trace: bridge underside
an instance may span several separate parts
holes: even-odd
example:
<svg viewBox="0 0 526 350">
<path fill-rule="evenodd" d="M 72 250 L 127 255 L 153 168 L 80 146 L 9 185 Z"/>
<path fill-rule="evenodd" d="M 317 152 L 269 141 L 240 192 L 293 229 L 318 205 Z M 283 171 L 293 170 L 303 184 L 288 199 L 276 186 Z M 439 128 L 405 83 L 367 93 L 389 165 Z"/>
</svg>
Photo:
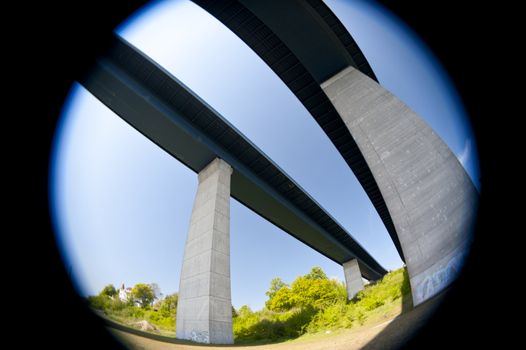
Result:
<svg viewBox="0 0 526 350">
<path fill-rule="evenodd" d="M 258 54 L 283 81 L 299 99 L 332 141 L 356 176 L 377 210 L 408 269 L 413 295 L 413 303 L 417 305 L 439 292 L 453 281 L 469 248 L 479 195 L 469 177 L 453 153 L 425 122 L 402 102 L 379 85 L 360 51 L 343 25 L 321 0 L 260 1 L 254 0 L 192 0 L 227 26 Z"/>
<path fill-rule="evenodd" d="M 139 51 L 123 40 L 116 37 L 113 49 L 97 62 L 93 70 L 81 82 L 90 92 L 129 124 L 198 174 L 215 158 L 223 159 L 234 169 L 231 178 L 231 196 L 255 212 L 301 241 L 337 263 L 342 264 L 352 259 L 357 259 L 363 278 L 374 280 L 381 278 L 386 272 L 359 244 L 296 183 L 221 116 L 185 86 Z"/>
<path fill-rule="evenodd" d="M 331 140 L 353 172 L 371 200 L 384 224 L 400 256 L 404 261 L 404 254 L 397 235 L 396 230 L 380 190 L 357 144 L 336 110 L 319 85 L 347 67 L 353 66 L 372 79 L 376 79 L 372 70 L 357 45 L 339 20 L 321 0 L 257 1 L 217 0 L 192 0 L 219 20 L 236 34 L 264 60 L 298 98 Z"/>
</svg>

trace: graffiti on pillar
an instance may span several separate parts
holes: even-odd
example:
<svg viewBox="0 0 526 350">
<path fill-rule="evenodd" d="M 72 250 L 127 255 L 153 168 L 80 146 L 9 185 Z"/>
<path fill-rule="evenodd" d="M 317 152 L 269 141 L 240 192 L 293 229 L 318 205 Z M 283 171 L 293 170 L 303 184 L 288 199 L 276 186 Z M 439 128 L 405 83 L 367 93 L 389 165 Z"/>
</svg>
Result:
<svg viewBox="0 0 526 350">
<path fill-rule="evenodd" d="M 426 277 L 418 286 L 416 290 L 415 303 L 418 304 L 430 298 L 445 288 L 457 277 L 459 271 L 460 271 L 463 260 L 463 254 L 458 254 L 449 261 L 445 267 Z"/>
<path fill-rule="evenodd" d="M 209 337 L 209 333 L 206 331 L 195 331 L 195 330 L 191 332 L 190 339 L 195 342 L 202 343 L 210 343 Z"/>
</svg>

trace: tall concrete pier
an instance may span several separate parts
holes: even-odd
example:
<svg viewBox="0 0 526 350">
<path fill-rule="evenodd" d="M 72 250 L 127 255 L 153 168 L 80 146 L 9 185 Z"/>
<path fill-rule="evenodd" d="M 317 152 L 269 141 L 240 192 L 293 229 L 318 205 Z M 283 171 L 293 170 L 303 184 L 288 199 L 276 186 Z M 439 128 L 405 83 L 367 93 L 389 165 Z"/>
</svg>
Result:
<svg viewBox="0 0 526 350">
<path fill-rule="evenodd" d="M 364 288 L 364 284 L 362 279 L 362 275 L 359 268 L 358 261 L 355 259 L 353 259 L 343 264 L 347 293 L 349 300 L 353 298 L 358 292 Z"/>
<path fill-rule="evenodd" d="M 415 306 L 441 291 L 456 277 L 468 250 L 477 210 L 478 194 L 472 182 L 455 155 L 431 128 L 415 113 L 401 101 L 374 81 L 353 67 L 348 67 L 320 85 L 340 115 L 363 155 L 382 194 L 397 232 L 405 257 Z"/>
<path fill-rule="evenodd" d="M 218 344 L 233 344 L 231 291 L 230 276 L 230 204 L 230 187 L 232 168 L 223 160 L 216 158 L 198 174 L 199 183 L 191 217 L 191 221 L 185 248 L 183 265 L 180 279 L 179 296 L 177 311 L 176 337 L 180 339 L 188 339 L 196 342 Z"/>
<path fill-rule="evenodd" d="M 227 26 L 258 54 L 298 98 L 331 140 L 357 178 L 374 205 L 402 259 L 407 265 L 415 306 L 443 290 L 454 280 L 468 251 L 477 210 L 478 194 L 473 184 L 457 158 L 427 124 L 401 101 L 378 84 L 374 72 L 356 43 L 338 18 L 322 0 L 257 1 L 253 0 L 193 0 Z M 367 266 L 359 261 L 362 274 Z"/>
</svg>

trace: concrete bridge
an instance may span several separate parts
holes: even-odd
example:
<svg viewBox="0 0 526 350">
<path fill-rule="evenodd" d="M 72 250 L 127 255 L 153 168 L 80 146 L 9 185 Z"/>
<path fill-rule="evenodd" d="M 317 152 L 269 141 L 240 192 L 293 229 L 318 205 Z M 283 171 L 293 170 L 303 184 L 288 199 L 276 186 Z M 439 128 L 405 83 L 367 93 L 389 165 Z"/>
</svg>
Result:
<svg viewBox="0 0 526 350">
<path fill-rule="evenodd" d="M 408 270 L 415 306 L 443 290 L 455 277 L 469 248 L 471 235 L 478 205 L 478 192 L 457 158 L 435 132 L 415 113 L 401 101 L 378 84 L 370 66 L 347 30 L 322 0 L 192 0 L 219 20 L 256 52 L 283 81 L 303 104 L 331 140 L 360 182 L 380 216 Z"/>
<path fill-rule="evenodd" d="M 380 86 L 363 55 L 336 16 L 320 1 L 193 0 L 221 21 L 249 45 L 291 89 L 330 138 L 360 182 L 377 210 L 408 269 L 415 306 L 443 290 L 455 277 L 469 246 L 469 237 L 476 214 L 478 195 L 471 181 L 455 156 L 437 135 L 401 101 Z M 96 97 L 136 129 L 198 174 L 199 180 L 186 246 L 180 284 L 177 318 L 177 337 L 207 343 L 228 344 L 233 342 L 230 285 L 229 200 L 231 196 L 299 240 L 343 266 L 349 298 L 363 287 L 361 276 L 373 281 L 387 272 L 307 193 L 245 137 L 189 89 L 129 43 L 117 37 L 112 50 L 98 60 L 93 70 L 81 83 Z"/>
<path fill-rule="evenodd" d="M 111 50 L 97 62 L 92 70 L 81 82 L 91 93 L 129 124 L 198 174 L 199 184 L 194 204 L 189 232 L 186 244 L 179 293 L 177 332 L 178 338 L 215 343 L 232 343 L 232 330 L 230 284 L 229 200 L 231 196 L 291 235 L 344 267 L 349 298 L 363 288 L 362 276 L 369 280 L 379 279 L 386 273 L 385 269 L 333 218 L 293 180 L 225 119 L 179 81 L 134 47 L 116 36 Z"/>
</svg>

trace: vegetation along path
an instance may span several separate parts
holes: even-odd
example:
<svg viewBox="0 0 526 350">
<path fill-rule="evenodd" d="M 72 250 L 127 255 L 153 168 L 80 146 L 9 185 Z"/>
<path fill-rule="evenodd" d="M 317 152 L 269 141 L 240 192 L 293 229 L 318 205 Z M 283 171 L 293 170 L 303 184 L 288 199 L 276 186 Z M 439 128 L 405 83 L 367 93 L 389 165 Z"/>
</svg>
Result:
<svg viewBox="0 0 526 350">
<path fill-rule="evenodd" d="M 284 349 L 299 350 L 314 350 L 329 349 L 333 350 L 356 349 L 391 349 L 396 348 L 403 344 L 419 326 L 423 324 L 429 312 L 436 305 L 432 303 L 426 303 L 411 311 L 392 316 L 388 319 L 383 321 L 367 322 L 363 325 L 350 329 L 343 329 L 304 335 L 296 339 L 270 344 L 257 343 L 241 345 L 232 345 L 233 349 L 260 350 L 280 350 Z M 112 328 L 108 328 L 124 345 L 133 350 L 173 350 L 177 349 L 198 350 L 225 349 L 225 346 L 199 345 L 174 339 L 169 342 L 156 340 Z M 402 312 L 401 307 L 397 311 Z"/>
<path fill-rule="evenodd" d="M 309 274 L 299 277 L 289 285 L 276 277 L 271 283 L 265 307 L 259 311 L 253 311 L 246 305 L 237 310 L 233 309 L 233 324 L 235 340 L 234 348 L 280 349 L 353 349 L 364 348 L 368 349 L 395 348 L 406 340 L 414 330 L 424 323 L 426 316 L 437 302 L 426 303 L 413 310 L 407 272 L 403 268 L 387 274 L 382 280 L 369 285 L 354 298 L 348 302 L 344 284 L 328 278 L 320 268 L 314 267 Z M 108 294 L 113 294 L 112 287 L 95 297 L 89 297 L 90 304 L 106 321 L 111 332 L 131 349 L 204 349 L 225 348 L 225 346 L 202 345 L 174 339 L 177 294 L 170 295 L 156 303 L 153 307 L 152 296 L 141 307 L 140 298 L 135 298 L 133 303 L 124 304 Z M 132 295 L 143 295 L 136 286 Z"/>
</svg>

